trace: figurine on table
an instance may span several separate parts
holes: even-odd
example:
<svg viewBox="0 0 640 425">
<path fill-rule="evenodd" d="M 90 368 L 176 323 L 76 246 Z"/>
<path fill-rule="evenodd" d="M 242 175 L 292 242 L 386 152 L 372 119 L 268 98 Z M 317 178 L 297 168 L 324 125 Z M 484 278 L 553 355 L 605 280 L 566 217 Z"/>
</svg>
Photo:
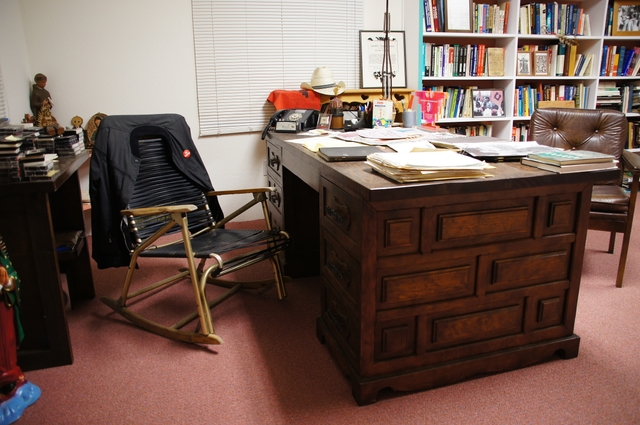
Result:
<svg viewBox="0 0 640 425">
<path fill-rule="evenodd" d="M 1 237 L 0 238 L 0 425 L 11 424 L 21 417 L 23 411 L 40 397 L 41 391 L 39 387 L 27 381 L 21 369 L 17 364 L 17 348 L 24 336 L 19 316 L 20 282 L 17 274 L 12 265 Z"/>
<path fill-rule="evenodd" d="M 35 85 L 33 83 L 30 99 L 30 105 L 35 122 L 33 123 L 38 126 L 44 127 L 46 133 L 50 135 L 62 134 L 64 132 L 64 128 L 58 124 L 56 119 L 51 112 L 53 105 L 50 94 L 45 87 L 47 83 L 47 77 L 43 74 L 39 73 L 34 76 Z"/>
</svg>

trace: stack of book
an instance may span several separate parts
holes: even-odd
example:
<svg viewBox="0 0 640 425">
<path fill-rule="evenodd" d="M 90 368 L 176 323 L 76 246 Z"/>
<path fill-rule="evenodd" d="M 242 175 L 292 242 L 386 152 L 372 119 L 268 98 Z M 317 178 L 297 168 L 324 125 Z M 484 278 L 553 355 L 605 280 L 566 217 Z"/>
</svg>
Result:
<svg viewBox="0 0 640 425">
<path fill-rule="evenodd" d="M 460 154 L 451 150 L 441 150 L 441 151 L 394 153 L 381 152 L 368 155 L 366 163 L 375 171 L 398 182 L 403 183 L 438 180 L 482 178 L 491 176 L 484 171 L 493 167 L 482 161 Z"/>
<path fill-rule="evenodd" d="M 20 162 L 24 177 L 31 181 L 46 180 L 50 180 L 58 174 L 59 170 L 54 167 L 54 162 L 57 157 L 57 154 L 47 154 L 43 152 L 36 152 L 32 154 L 27 154 L 23 157 L 22 157 Z"/>
<path fill-rule="evenodd" d="M 55 153 L 55 137 L 53 136 L 40 134 L 37 138 L 35 142 L 36 148 L 41 149 L 45 149 L 46 153 Z"/>
<path fill-rule="evenodd" d="M 55 151 L 58 155 L 62 157 L 75 156 L 79 155 L 84 149 L 84 143 L 80 141 L 76 135 L 62 135 L 64 136 L 59 136 L 54 139 L 55 147 Z"/>
<path fill-rule="evenodd" d="M 10 136 L 0 136 L 0 183 L 4 183 L 17 182 L 21 180 L 22 175 L 19 164 L 19 160 L 24 154 L 21 152 L 22 140 L 21 136 L 8 135 Z"/>
<path fill-rule="evenodd" d="M 609 109 L 621 111 L 622 105 L 622 98 L 620 88 L 616 86 L 616 81 L 600 81 L 598 85 L 596 103 L 596 109 Z"/>
<path fill-rule="evenodd" d="M 606 154 L 587 150 L 573 150 L 565 151 L 559 150 L 556 152 L 541 152 L 529 154 L 521 160 L 522 164 L 557 173 L 568 173 L 586 171 L 613 169 L 618 168 L 618 162 L 613 155 Z"/>
</svg>

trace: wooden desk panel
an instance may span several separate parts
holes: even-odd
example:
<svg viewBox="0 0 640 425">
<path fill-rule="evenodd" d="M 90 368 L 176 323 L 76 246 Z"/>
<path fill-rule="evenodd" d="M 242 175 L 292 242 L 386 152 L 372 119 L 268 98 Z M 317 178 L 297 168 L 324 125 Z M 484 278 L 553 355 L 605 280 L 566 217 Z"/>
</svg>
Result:
<svg viewBox="0 0 640 425">
<path fill-rule="evenodd" d="M 87 151 L 76 157 L 59 159 L 61 173 L 52 181 L 24 182 L 0 185 L 3 197 L 0 207 L 0 233 L 3 237 L 13 264 L 21 280 L 21 319 L 25 333 L 25 338 L 18 351 L 18 365 L 25 371 L 69 364 L 73 363 L 73 357 L 60 278 L 61 266 L 68 275 L 69 288 L 72 305 L 81 299 L 89 299 L 95 296 L 89 256 L 86 241 L 82 239 L 74 251 L 60 255 L 56 252 L 54 231 L 84 230 L 84 222 L 80 184 L 76 170 L 90 158 Z"/>
<path fill-rule="evenodd" d="M 352 382 L 354 397 L 359 404 L 374 403 L 380 390 L 387 387 L 400 391 L 426 389 L 456 382 L 474 375 L 504 371 L 535 364 L 558 353 L 566 358 L 577 357 L 580 338 L 573 333 L 593 182 L 613 178 L 615 170 L 558 175 L 513 163 L 497 163 L 494 176 L 486 179 L 398 184 L 374 173 L 363 162 L 327 163 L 297 144 L 286 143 L 287 136 L 272 133 L 268 143 L 280 152 L 284 174 L 303 181 L 316 192 L 317 201 L 297 211 L 289 201 L 298 194 L 288 192 L 292 184 L 282 185 L 283 213 L 309 218 L 315 226 L 314 209 L 319 216 L 320 236 L 318 257 L 306 258 L 310 269 L 319 261 L 324 295 L 316 332 Z M 295 242 L 299 229 L 291 229 L 292 238 Z"/>
</svg>

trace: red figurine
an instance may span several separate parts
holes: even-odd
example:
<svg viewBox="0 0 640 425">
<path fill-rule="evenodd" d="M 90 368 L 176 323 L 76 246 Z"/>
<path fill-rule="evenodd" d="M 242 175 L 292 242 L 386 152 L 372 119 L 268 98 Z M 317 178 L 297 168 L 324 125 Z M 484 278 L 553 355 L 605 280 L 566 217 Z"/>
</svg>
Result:
<svg viewBox="0 0 640 425">
<path fill-rule="evenodd" d="M 5 246 L 0 236 L 0 369 L 0 425 L 8 425 L 19 419 L 26 407 L 34 403 L 40 396 L 41 392 L 40 388 L 27 381 L 21 369 L 17 364 L 17 349 L 24 336 L 19 317 L 19 297 L 20 281 L 9 259 Z"/>
</svg>

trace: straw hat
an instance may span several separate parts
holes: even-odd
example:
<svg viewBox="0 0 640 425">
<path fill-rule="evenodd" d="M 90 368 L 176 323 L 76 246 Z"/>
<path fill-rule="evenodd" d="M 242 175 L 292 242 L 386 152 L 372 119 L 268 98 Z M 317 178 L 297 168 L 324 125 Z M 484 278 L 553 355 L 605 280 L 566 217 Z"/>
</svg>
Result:
<svg viewBox="0 0 640 425">
<path fill-rule="evenodd" d="M 314 70 L 311 78 L 310 83 L 303 82 L 300 86 L 303 89 L 312 90 L 318 93 L 331 96 L 334 95 L 338 95 L 344 92 L 347 87 L 343 81 L 336 83 L 330 70 L 326 67 L 319 67 Z"/>
</svg>

